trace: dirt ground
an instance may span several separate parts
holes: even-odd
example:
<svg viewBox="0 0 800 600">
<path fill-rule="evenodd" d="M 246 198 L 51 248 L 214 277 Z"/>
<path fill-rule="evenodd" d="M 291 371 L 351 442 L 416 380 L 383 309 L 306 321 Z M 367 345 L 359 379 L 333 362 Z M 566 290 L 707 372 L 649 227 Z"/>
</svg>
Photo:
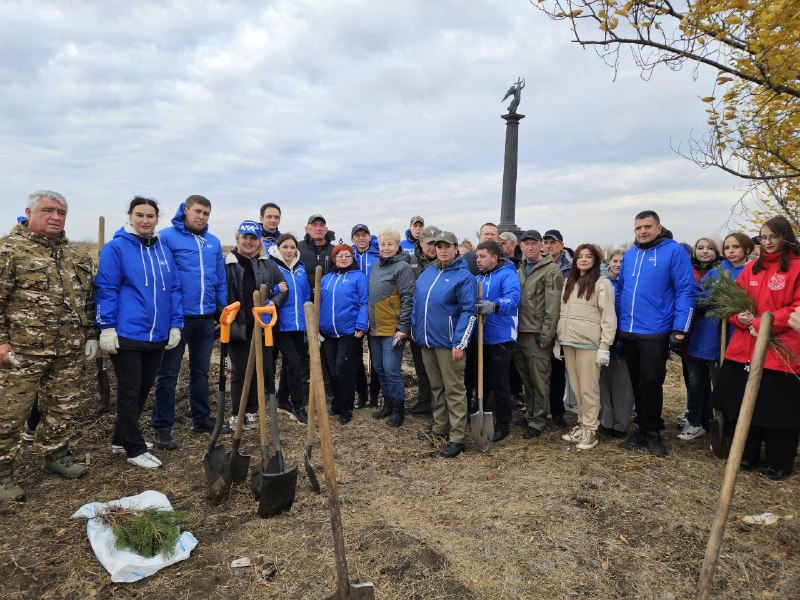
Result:
<svg viewBox="0 0 800 600">
<path fill-rule="evenodd" d="M 437 458 L 438 450 L 415 438 L 427 426 L 427 418 L 411 417 L 395 431 L 371 418 L 371 410 L 357 411 L 349 426 L 332 425 L 350 577 L 355 581 L 373 581 L 378 599 L 493 599 L 526 598 L 672 599 L 693 598 L 725 465 L 711 454 L 704 438 L 687 443 L 676 440 L 675 418 L 686 402 L 678 360 L 670 361 L 665 412 L 668 456 L 659 460 L 642 451 L 622 451 L 607 437 L 592 451 L 580 452 L 559 438 L 564 431 L 551 427 L 538 440 L 523 440 L 517 426 L 511 436 L 482 455 L 472 448 L 454 460 Z M 181 448 L 174 452 L 156 451 L 166 467 L 153 472 L 135 468 L 109 450 L 114 415 L 99 414 L 94 380 L 87 381 L 86 404 L 72 443 L 77 459 L 90 462 L 88 475 L 75 482 L 44 475 L 35 449 L 25 447 L 17 466 L 17 480 L 28 492 L 27 503 L 0 504 L 0 598 L 117 598 L 121 599 L 256 598 L 299 599 L 323 597 L 335 590 L 335 567 L 326 496 L 312 494 L 302 467 L 305 427 L 283 417 L 279 418 L 287 463 L 299 463 L 301 471 L 293 510 L 275 518 L 259 519 L 249 486 L 236 486 L 222 506 L 209 506 L 202 463 L 207 437 L 189 432 L 188 402 L 182 401 L 174 434 Z M 713 597 L 742 599 L 797 598 L 800 588 L 800 476 L 773 483 L 757 473 L 741 473 L 717 567 Z M 86 538 L 86 523 L 68 518 L 81 504 L 136 494 L 150 488 L 165 493 L 175 507 L 191 513 L 186 526 L 200 541 L 189 559 L 135 584 L 114 584 L 95 558 Z M 230 562 L 237 557 L 265 555 L 274 568 L 231 569 Z M 745 525 L 740 517 L 769 511 L 786 518 L 771 526 Z M 257 432 L 246 432 L 243 449 L 256 456 Z M 143 431 L 150 437 L 148 406 L 142 419 Z M 323 464 L 318 444 L 314 444 L 313 463 Z M 408 405 L 414 402 L 415 390 L 410 387 Z M 231 436 L 223 436 L 222 442 L 228 450 Z"/>
</svg>

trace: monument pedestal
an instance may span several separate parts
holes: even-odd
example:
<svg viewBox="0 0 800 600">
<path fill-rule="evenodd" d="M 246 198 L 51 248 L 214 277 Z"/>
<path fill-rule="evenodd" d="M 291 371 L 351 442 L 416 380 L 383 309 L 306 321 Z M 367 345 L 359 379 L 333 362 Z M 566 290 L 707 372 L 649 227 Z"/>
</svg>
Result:
<svg viewBox="0 0 800 600">
<path fill-rule="evenodd" d="M 515 212 L 518 154 L 518 129 L 520 120 L 526 115 L 515 113 L 508 113 L 500 117 L 506 121 L 506 130 L 503 177 L 501 209 L 501 216 L 498 228 L 500 232 L 510 231 L 519 237 L 523 231 L 515 223 Z"/>
</svg>

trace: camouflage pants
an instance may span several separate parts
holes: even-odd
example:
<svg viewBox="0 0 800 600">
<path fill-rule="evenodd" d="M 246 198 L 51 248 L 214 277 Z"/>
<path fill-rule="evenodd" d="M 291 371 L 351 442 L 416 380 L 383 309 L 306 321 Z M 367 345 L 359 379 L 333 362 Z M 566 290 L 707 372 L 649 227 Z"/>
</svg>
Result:
<svg viewBox="0 0 800 600">
<path fill-rule="evenodd" d="M 85 381 L 86 365 L 82 352 L 76 352 L 66 356 L 48 357 L 16 354 L 22 365 L 18 367 L 5 366 L 0 369 L 0 462 L 12 462 L 18 450 L 22 429 L 30 413 L 37 394 L 42 419 L 37 429 L 35 442 L 46 453 L 65 445 L 68 440 L 68 424 L 76 414 L 83 394 L 83 386 Z"/>
</svg>

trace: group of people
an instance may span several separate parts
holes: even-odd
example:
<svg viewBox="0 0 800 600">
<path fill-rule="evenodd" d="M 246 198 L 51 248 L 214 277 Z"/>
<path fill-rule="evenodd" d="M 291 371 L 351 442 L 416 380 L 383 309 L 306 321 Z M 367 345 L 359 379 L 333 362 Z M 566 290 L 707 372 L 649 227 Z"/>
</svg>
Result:
<svg viewBox="0 0 800 600">
<path fill-rule="evenodd" d="M 245 220 L 236 228 L 234 249 L 225 257 L 220 240 L 208 231 L 211 201 L 194 194 L 180 204 L 169 227 L 157 231 L 160 210 L 157 201 L 137 196 L 128 203 L 128 221 L 101 250 L 98 266 L 64 236 L 68 202 L 57 192 L 39 191 L 30 195 L 24 216 L 0 245 L 0 500 L 23 500 L 24 492 L 13 480 L 13 458 L 23 432 L 32 435 L 45 452 L 44 470 L 69 478 L 80 477 L 87 467 L 73 461 L 68 445 L 68 425 L 78 409 L 89 360 L 101 349 L 111 357 L 117 380 L 117 420 L 110 447 L 136 466 L 153 469 L 162 465 L 151 449 L 174 450 L 175 391 L 185 349 L 189 352 L 189 400 L 193 432 L 208 433 L 217 425 L 210 414 L 208 372 L 220 311 L 235 301 L 242 303 L 230 334 L 232 415 L 222 431 L 236 427 L 240 401 L 245 402 L 243 428 L 256 427 L 257 395 L 245 376 L 254 328 L 253 303 L 272 304 L 276 309 L 275 350 L 262 348 L 268 385 L 277 389 L 280 410 L 298 422 L 307 420 L 308 343 L 320 343 L 331 412 L 346 426 L 356 409 L 372 406 L 389 427 L 401 427 L 407 411 L 401 359 L 408 344 L 418 380 L 418 400 L 408 413 L 433 417 L 421 441 L 442 442 L 441 457 L 452 458 L 464 452 L 468 415 L 476 410 L 478 371 L 496 419 L 493 442 L 509 436 L 514 407 L 524 395 L 523 439 L 539 438 L 549 418 L 579 450 L 595 448 L 599 434 L 621 438 L 620 448 L 645 447 L 653 455 L 664 456 L 663 384 L 670 350 L 681 356 L 688 396 L 679 440 L 692 440 L 706 433 L 712 407 L 732 423 L 736 421 L 763 312 L 774 313 L 773 335 L 779 343 L 770 345 L 742 468 L 756 468 L 763 448 L 766 476 L 778 480 L 792 473 L 800 425 L 800 247 L 790 224 L 784 217 L 769 218 L 759 231 L 760 253 L 754 258 L 754 240 L 739 232 L 726 236 L 720 249 L 715 239 L 704 236 L 687 250 L 664 228 L 654 210 L 635 215 L 633 247 L 606 255 L 591 242 L 569 251 L 559 230 L 502 232 L 491 222 L 480 227 L 476 248 L 462 253 L 454 233 L 426 224 L 422 215 L 413 216 L 405 233 L 389 228 L 374 235 L 365 223 L 352 225 L 350 243 L 337 243 L 322 214 L 310 215 L 302 239 L 279 231 L 282 212 L 275 202 L 261 206 L 258 220 Z M 708 294 L 715 278 L 732 276 L 753 300 L 755 309 L 732 315 L 724 360 L 720 368 L 720 322 L 706 315 Z M 319 340 L 308 340 L 303 305 L 313 297 L 316 266 L 321 266 Z M 153 385 L 152 443 L 145 440 L 138 422 Z M 564 406 L 574 395 L 578 422 L 568 431 Z M 37 402 L 42 418 L 34 433 L 26 422 Z M 628 432 L 634 408 L 638 428 Z M 480 345 L 484 363 L 477 365 Z"/>
</svg>

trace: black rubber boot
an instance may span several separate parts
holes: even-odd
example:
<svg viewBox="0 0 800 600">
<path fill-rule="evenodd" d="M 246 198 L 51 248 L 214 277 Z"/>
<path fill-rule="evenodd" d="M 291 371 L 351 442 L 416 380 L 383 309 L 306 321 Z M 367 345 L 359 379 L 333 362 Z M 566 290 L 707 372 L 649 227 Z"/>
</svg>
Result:
<svg viewBox="0 0 800 600">
<path fill-rule="evenodd" d="M 390 416 L 387 421 L 387 426 L 393 428 L 401 426 L 404 421 L 404 415 L 405 409 L 402 401 L 397 401 L 394 405 Z"/>
<path fill-rule="evenodd" d="M 418 402 L 410 408 L 408 412 L 412 415 L 432 415 L 432 408 L 430 403 Z"/>
<path fill-rule="evenodd" d="M 373 418 L 380 419 L 387 417 L 392 413 L 392 402 L 385 399 L 382 408 L 372 414 Z"/>
<path fill-rule="evenodd" d="M 175 450 L 179 447 L 172 436 L 170 429 L 154 429 L 155 445 L 158 449 L 167 450 Z"/>
</svg>

